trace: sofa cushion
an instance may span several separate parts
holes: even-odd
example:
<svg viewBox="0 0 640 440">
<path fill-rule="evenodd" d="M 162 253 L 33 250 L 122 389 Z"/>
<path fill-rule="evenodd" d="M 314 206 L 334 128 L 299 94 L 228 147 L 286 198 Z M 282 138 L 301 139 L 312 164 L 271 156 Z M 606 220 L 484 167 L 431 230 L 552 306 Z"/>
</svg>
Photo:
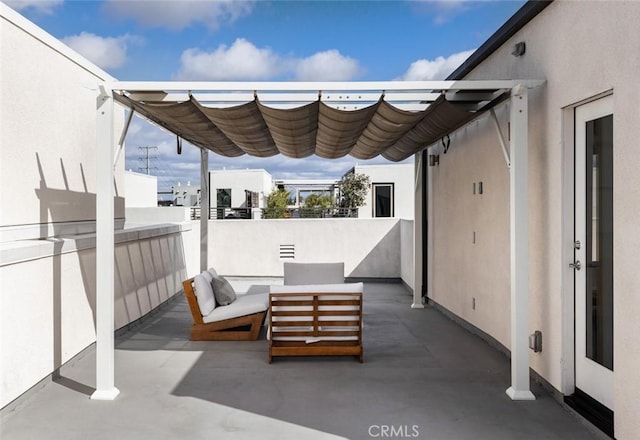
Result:
<svg viewBox="0 0 640 440">
<path fill-rule="evenodd" d="M 216 302 L 211 282 L 212 282 L 213 277 L 206 271 L 201 274 L 195 276 L 193 281 L 195 293 L 200 311 L 203 316 L 209 315 L 216 307 Z"/>
<path fill-rule="evenodd" d="M 283 262 L 284 276 L 284 285 L 291 285 L 327 284 L 333 284 L 344 283 L 344 262 L 334 263 L 311 263 L 289 262 Z"/>
<path fill-rule="evenodd" d="M 265 311 L 268 307 L 269 303 L 269 296 L 265 293 L 260 294 L 244 295 L 238 295 L 236 301 L 227 306 L 219 306 L 207 316 L 203 317 L 203 321 L 206 323 L 215 322 L 235 318 Z"/>
<path fill-rule="evenodd" d="M 211 275 L 212 279 L 213 277 L 217 277 L 218 275 L 217 271 L 212 267 L 207 270 L 207 272 Z"/>
<path fill-rule="evenodd" d="M 236 299 L 236 293 L 231 285 L 224 277 L 220 276 L 213 277 L 212 285 L 215 298 L 217 304 L 221 306 L 225 306 L 233 303 Z"/>
<path fill-rule="evenodd" d="M 335 284 L 295 285 L 275 285 L 271 286 L 270 291 L 272 293 L 324 293 L 330 292 L 345 293 L 355 293 L 364 291 L 364 286 L 362 282 L 355 283 Z"/>
</svg>

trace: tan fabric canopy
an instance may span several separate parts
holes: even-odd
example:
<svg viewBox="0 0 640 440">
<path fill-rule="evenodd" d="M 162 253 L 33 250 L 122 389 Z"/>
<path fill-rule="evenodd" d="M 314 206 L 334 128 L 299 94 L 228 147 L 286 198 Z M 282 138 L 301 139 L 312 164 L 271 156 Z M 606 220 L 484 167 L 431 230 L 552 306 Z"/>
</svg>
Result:
<svg viewBox="0 0 640 440">
<path fill-rule="evenodd" d="M 167 103 L 141 99 L 134 100 L 123 94 L 115 96 L 117 100 L 125 104 L 137 112 L 198 147 L 205 148 L 223 156 L 234 157 L 246 154 L 258 157 L 267 157 L 279 154 L 294 158 L 301 158 L 313 155 L 331 159 L 343 157 L 348 154 L 360 160 L 370 159 L 380 155 L 391 161 L 401 161 L 441 139 L 445 135 L 478 116 L 478 108 L 463 100 L 448 102 L 443 93 L 423 111 L 407 111 L 393 106 L 381 98 L 376 102 L 358 110 L 340 110 L 326 104 L 320 100 L 299 107 L 287 109 L 274 108 L 261 103 L 257 97 L 251 102 L 230 107 L 209 107 L 200 103 L 192 96 L 187 100 L 177 103 Z M 505 95 L 497 94 L 494 102 L 485 103 L 482 110 L 488 109 Z"/>
</svg>

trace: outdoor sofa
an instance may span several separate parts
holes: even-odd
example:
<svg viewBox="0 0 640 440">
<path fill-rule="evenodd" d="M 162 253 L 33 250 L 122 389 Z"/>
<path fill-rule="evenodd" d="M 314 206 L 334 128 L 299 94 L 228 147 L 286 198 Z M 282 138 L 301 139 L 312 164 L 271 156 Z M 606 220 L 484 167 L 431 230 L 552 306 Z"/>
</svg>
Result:
<svg viewBox="0 0 640 440">
<path fill-rule="evenodd" d="M 267 313 L 268 317 L 269 363 L 277 356 L 353 355 L 363 362 L 362 325 L 363 283 L 344 283 L 344 263 L 301 263 L 285 262 L 284 267 L 284 285 L 273 285 L 266 291 L 258 289 L 257 293 L 230 294 L 236 298 L 231 301 L 226 295 L 230 286 L 213 268 L 182 282 L 193 318 L 193 324 L 190 331 L 191 340 L 256 340 Z"/>
<path fill-rule="evenodd" d="M 183 281 L 183 289 L 189 305 L 193 320 L 190 332 L 191 340 L 197 341 L 208 340 L 231 340 L 236 341 L 257 339 L 268 308 L 268 292 L 238 294 L 230 304 L 226 304 L 227 297 L 222 301 L 216 298 L 213 287 L 214 279 L 225 288 L 224 279 L 218 276 L 215 269 L 211 268 L 194 277 Z"/>
</svg>

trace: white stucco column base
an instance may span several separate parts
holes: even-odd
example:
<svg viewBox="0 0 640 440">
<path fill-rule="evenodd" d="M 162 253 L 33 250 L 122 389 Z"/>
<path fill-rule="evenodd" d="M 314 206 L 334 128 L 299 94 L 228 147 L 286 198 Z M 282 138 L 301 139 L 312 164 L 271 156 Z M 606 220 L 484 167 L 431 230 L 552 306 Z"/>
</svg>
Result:
<svg viewBox="0 0 640 440">
<path fill-rule="evenodd" d="M 116 399 L 120 392 L 116 387 L 109 389 L 105 389 L 97 390 L 89 397 L 93 400 L 103 400 L 107 401 Z"/>
<path fill-rule="evenodd" d="M 527 401 L 536 400 L 535 396 L 531 391 L 527 390 L 516 390 L 512 387 L 511 387 L 506 390 L 506 394 L 514 401 L 519 400 L 525 400 Z"/>
<path fill-rule="evenodd" d="M 421 301 L 420 303 L 414 301 L 414 302 L 411 306 L 412 309 L 424 309 L 424 305 Z"/>
</svg>

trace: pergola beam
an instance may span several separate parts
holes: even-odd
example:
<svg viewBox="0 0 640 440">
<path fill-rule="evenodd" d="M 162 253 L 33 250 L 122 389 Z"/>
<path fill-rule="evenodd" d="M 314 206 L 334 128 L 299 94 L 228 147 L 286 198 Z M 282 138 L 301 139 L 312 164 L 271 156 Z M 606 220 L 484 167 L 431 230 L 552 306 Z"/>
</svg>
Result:
<svg viewBox="0 0 640 440">
<path fill-rule="evenodd" d="M 314 102 L 319 99 L 325 103 L 345 103 L 365 103 L 378 101 L 382 95 L 382 92 L 351 93 L 325 92 L 319 91 L 306 91 L 285 93 L 281 92 L 241 92 L 237 93 L 221 92 L 196 92 L 191 94 L 187 91 L 166 93 L 162 92 L 133 92 L 127 96 L 134 101 L 155 102 L 185 102 L 191 97 L 195 98 L 200 104 L 233 103 L 250 102 L 256 97 L 260 102 L 265 103 L 289 102 L 296 103 Z M 384 94 L 384 98 L 386 102 L 404 101 L 433 102 L 442 94 L 423 91 L 425 92 L 393 92 Z M 491 95 L 482 95 L 486 99 Z M 463 99 L 457 96 L 458 100 Z"/>
<path fill-rule="evenodd" d="M 182 92 L 186 91 L 192 93 L 221 91 L 240 92 L 306 92 L 313 91 L 332 92 L 383 91 L 387 92 L 408 91 L 422 92 L 427 91 L 472 90 L 476 91 L 504 89 L 509 90 L 518 85 L 529 88 L 541 86 L 545 81 L 535 80 L 461 80 L 457 81 L 408 81 L 320 82 L 232 82 L 166 81 L 152 82 L 138 81 L 115 81 L 107 85 L 115 91 L 142 92 Z"/>
</svg>

